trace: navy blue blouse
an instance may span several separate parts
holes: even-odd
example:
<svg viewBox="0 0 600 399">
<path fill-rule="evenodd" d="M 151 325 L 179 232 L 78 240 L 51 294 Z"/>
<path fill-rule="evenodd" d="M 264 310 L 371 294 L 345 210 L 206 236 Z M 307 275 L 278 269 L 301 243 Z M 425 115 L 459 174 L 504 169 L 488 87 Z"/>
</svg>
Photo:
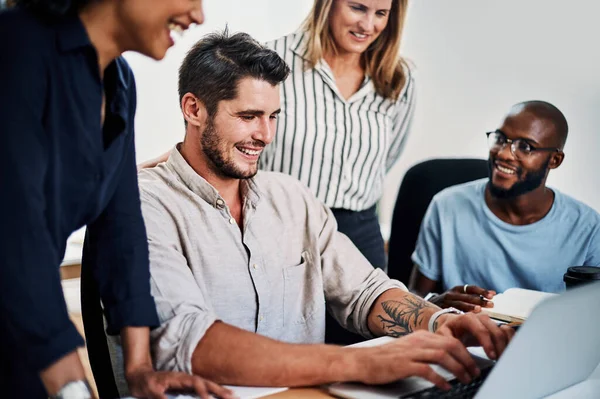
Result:
<svg viewBox="0 0 600 399">
<path fill-rule="evenodd" d="M 90 241 L 91 266 L 97 279 L 107 318 L 109 333 L 116 334 L 125 326 L 156 326 L 158 322 L 155 305 L 150 292 L 147 240 L 140 207 L 134 148 L 134 118 L 136 101 L 134 76 L 123 58 L 111 62 L 101 79 L 96 53 L 80 20 L 74 17 L 51 22 L 39 20 L 23 10 L 16 9 L 0 13 L 0 386 L 19 386 L 20 397 L 29 397 L 23 390 L 41 370 L 84 342 L 70 321 L 62 292 L 59 269 L 68 236 L 75 230 L 87 224 Z M 103 91 L 107 102 L 105 121 L 101 124 L 101 108 Z"/>
</svg>

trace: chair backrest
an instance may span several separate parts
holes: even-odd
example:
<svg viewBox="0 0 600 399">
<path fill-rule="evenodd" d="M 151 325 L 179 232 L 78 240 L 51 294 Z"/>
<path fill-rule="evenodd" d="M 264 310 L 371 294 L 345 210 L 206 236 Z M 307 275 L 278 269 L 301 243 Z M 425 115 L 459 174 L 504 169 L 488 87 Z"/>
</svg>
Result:
<svg viewBox="0 0 600 399">
<path fill-rule="evenodd" d="M 418 164 L 410 168 L 402 180 L 395 206 L 392 220 L 390 238 L 388 244 L 388 273 L 390 277 L 401 281 L 408 285 L 413 265 L 411 256 L 415 248 L 422 220 L 431 201 L 437 193 L 448 187 L 483 178 L 488 177 L 488 161 L 480 159 L 432 159 Z"/>
<path fill-rule="evenodd" d="M 110 355 L 106 338 L 105 331 L 103 311 L 97 284 L 91 267 L 84 267 L 85 262 L 82 262 L 81 279 L 81 306 L 88 356 L 96 385 L 98 390 L 99 397 L 108 399 L 120 397 L 114 377 Z"/>
</svg>

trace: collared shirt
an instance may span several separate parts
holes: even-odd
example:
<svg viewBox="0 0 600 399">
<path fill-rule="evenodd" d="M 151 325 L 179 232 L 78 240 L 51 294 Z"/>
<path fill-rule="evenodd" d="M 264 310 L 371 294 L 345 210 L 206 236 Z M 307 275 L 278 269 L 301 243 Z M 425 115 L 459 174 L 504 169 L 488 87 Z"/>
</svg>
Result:
<svg viewBox="0 0 600 399">
<path fill-rule="evenodd" d="M 99 71 L 96 53 L 80 20 L 74 17 L 53 21 L 42 21 L 19 8 L 0 13 L 0 185 L 2 192 L 0 196 L 0 382 L 3 397 L 12 386 L 17 392 L 14 397 L 35 397 L 45 395 L 37 373 L 84 342 L 70 321 L 62 292 L 59 269 L 69 234 L 87 224 L 90 241 L 86 246 L 84 267 L 94 267 L 107 317 L 109 332 L 116 333 L 126 325 L 152 326 L 158 323 L 154 302 L 150 294 L 147 241 L 140 208 L 135 160 L 133 122 L 136 104 L 134 78 L 125 61 L 121 57 L 108 66 L 102 81 Z M 102 91 L 106 93 L 106 118 L 101 128 Z"/>
<path fill-rule="evenodd" d="M 330 67 L 323 59 L 312 69 L 306 69 L 307 33 L 297 32 L 266 44 L 287 62 L 292 72 L 289 77 L 281 86 L 281 113 L 278 120 L 277 133 L 273 141 L 262 153 L 260 169 L 285 173 L 296 177 L 311 189 L 319 199 L 332 208 L 341 208 L 359 211 L 368 209 L 382 197 L 385 174 L 399 158 L 409 131 L 415 103 L 415 89 L 413 73 L 407 69 L 407 81 L 397 101 L 387 99 L 376 93 L 372 80 L 366 76 L 359 90 L 347 100 L 341 95 Z"/>
<path fill-rule="evenodd" d="M 152 344 L 157 368 L 191 372 L 191 354 L 209 327 L 218 319 L 245 330 L 290 343 L 320 343 L 324 341 L 326 303 L 336 319 L 347 328 L 368 337 L 367 316 L 376 298 L 389 288 L 407 289 L 402 283 L 390 279 L 379 269 L 374 269 L 344 234 L 338 233 L 333 215 L 307 188 L 295 179 L 284 174 L 260 171 L 255 178 L 242 182 L 243 204 L 243 226 L 238 226 L 224 200 L 215 189 L 189 166 L 178 150 L 174 148 L 167 162 L 140 172 L 139 179 L 143 213 L 148 233 L 151 270 L 151 285 L 162 326 L 152 332 Z"/>
</svg>

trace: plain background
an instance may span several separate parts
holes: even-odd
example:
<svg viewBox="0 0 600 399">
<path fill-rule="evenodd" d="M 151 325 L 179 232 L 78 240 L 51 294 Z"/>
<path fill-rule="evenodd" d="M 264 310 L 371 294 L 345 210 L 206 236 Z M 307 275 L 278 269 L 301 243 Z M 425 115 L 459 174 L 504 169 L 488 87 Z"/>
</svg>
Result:
<svg viewBox="0 0 600 399">
<path fill-rule="evenodd" d="M 570 125 L 570 134 L 565 151 L 565 162 L 558 170 L 551 172 L 548 184 L 600 210 L 600 187 L 596 173 L 600 168 L 600 138 L 595 129 L 600 125 L 600 53 L 598 49 L 600 2 L 585 0 L 558 1 L 554 0 L 411 0 L 403 43 L 403 55 L 417 65 L 418 104 L 412 131 L 401 159 L 389 175 L 380 207 L 380 217 L 385 231 L 390 219 L 401 178 L 409 167 L 425 159 L 441 157 L 470 157 L 487 158 L 485 132 L 496 128 L 511 105 L 522 100 L 539 99 L 551 102 L 564 112 Z M 187 50 L 206 33 L 228 26 L 231 32 L 245 31 L 260 41 L 267 41 L 296 30 L 312 6 L 312 0 L 204 0 L 206 23 L 185 33 L 162 62 L 156 62 L 135 54 L 126 55 L 135 73 L 138 91 L 137 132 L 137 156 L 139 162 L 162 154 L 183 138 L 184 128 L 179 109 L 177 90 L 177 70 Z"/>
</svg>

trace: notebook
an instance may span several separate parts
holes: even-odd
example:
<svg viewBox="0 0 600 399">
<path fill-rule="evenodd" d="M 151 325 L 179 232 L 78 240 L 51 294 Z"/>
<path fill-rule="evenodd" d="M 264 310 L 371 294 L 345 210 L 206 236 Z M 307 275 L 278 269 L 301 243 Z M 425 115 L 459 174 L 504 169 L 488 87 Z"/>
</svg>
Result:
<svg viewBox="0 0 600 399">
<path fill-rule="evenodd" d="M 481 308 L 492 318 L 508 322 L 522 322 L 527 319 L 535 307 L 545 300 L 556 296 L 557 294 L 518 288 L 511 288 L 502 293 L 495 295 L 492 299 L 494 306 L 493 308 Z"/>
</svg>

